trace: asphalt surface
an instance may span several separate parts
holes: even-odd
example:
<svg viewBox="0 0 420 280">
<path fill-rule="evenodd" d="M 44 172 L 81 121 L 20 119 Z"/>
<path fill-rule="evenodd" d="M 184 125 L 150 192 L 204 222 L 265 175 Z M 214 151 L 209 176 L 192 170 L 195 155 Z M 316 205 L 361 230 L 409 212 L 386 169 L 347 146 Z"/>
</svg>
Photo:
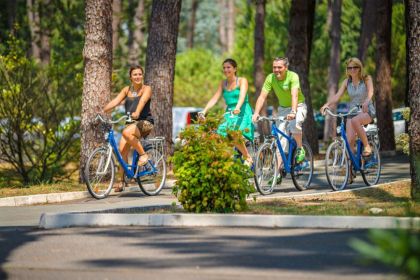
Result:
<svg viewBox="0 0 420 280">
<path fill-rule="evenodd" d="M 397 277 L 391 270 L 379 265 L 362 265 L 360 256 L 349 246 L 349 241 L 355 238 L 364 239 L 367 231 L 357 230 L 282 229 L 232 228 L 172 228 L 150 227 L 109 227 L 107 228 L 71 228 L 55 230 L 32 230 L 24 228 L 0 228 L 0 279 L 170 279 L 174 280 L 203 279 L 361 279 L 396 279 Z"/>
<path fill-rule="evenodd" d="M 35 205 L 30 206 L 8 207 L 0 207 L 0 226 L 38 226 L 41 213 L 54 213 L 76 211 L 91 211 L 118 208 L 164 205 L 170 205 L 178 200 L 171 194 L 171 189 L 167 188 L 162 190 L 161 194 L 155 197 L 146 196 L 142 194 L 140 190 L 134 191 L 126 191 L 101 200 L 97 200 L 93 198 L 87 198 L 69 201 L 57 204 Z M 320 166 L 315 169 L 313 180 L 310 189 L 302 192 L 296 190 L 289 175 L 275 190 L 273 194 L 263 197 L 277 197 L 327 192 L 331 191 L 326 180 L 324 166 Z M 379 183 L 383 183 L 410 178 L 408 157 L 401 156 L 383 158 L 382 171 Z M 347 189 L 353 189 L 365 186 L 360 174 L 356 178 L 353 184 L 348 186 Z M 262 197 L 256 193 L 257 199 Z"/>
<path fill-rule="evenodd" d="M 146 197 L 139 192 L 124 192 L 100 201 L 90 198 L 57 204 L 14 207 L 0 207 L 0 279 L 169 279 L 173 280 L 204 279 L 395 279 L 399 277 L 387 268 L 373 264 L 366 266 L 361 264 L 361 257 L 348 245 L 352 238 L 366 239 L 366 230 L 297 229 L 240 228 L 222 227 L 169 228 L 165 227 L 113 227 L 91 228 L 69 228 L 49 230 L 41 230 L 37 228 L 41 214 L 74 211 L 89 211 L 116 208 L 133 207 L 171 204 L 175 199 L 170 193 L 170 189 L 164 189 L 162 195 L 155 197 Z M 381 183 L 409 178 L 408 160 L 404 157 L 384 158 Z M 325 178 L 323 167 L 317 168 L 312 188 L 304 192 L 299 192 L 295 190 L 290 179 L 285 179 L 272 196 L 286 196 L 329 191 Z M 364 186 L 360 175 L 349 189 Z"/>
</svg>

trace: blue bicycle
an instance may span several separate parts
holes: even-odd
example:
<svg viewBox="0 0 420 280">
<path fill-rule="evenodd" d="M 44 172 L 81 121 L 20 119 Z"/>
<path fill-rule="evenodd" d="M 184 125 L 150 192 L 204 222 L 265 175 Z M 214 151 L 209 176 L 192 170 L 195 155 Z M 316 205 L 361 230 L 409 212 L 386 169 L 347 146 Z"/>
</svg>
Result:
<svg viewBox="0 0 420 280">
<path fill-rule="evenodd" d="M 94 121 L 98 120 L 107 126 L 105 127 L 107 144 L 97 148 L 92 152 L 88 158 L 84 171 L 84 176 L 88 190 L 93 197 L 97 199 L 102 199 L 107 197 L 110 193 L 114 183 L 116 170 L 115 161 L 117 160 L 124 171 L 126 180 L 135 179 L 143 193 L 150 196 L 159 194 L 165 184 L 166 178 L 166 167 L 164 151 L 164 137 L 158 137 L 146 140 L 143 144 L 144 150 L 149 156 L 149 161 L 143 166 L 138 166 L 139 154 L 134 150 L 131 164 L 126 163 L 123 159 L 118 149 L 114 136 L 113 125 L 123 120 L 132 121 L 130 116 L 124 116 L 115 121 L 105 120 L 102 116 L 98 115 Z"/>
<path fill-rule="evenodd" d="M 359 109 L 356 107 L 346 114 L 335 114 L 326 107 L 326 112 L 332 116 L 337 117 L 341 120 L 340 126 L 337 129 L 338 136 L 334 140 L 329 146 L 326 153 L 325 164 L 325 170 L 327 179 L 329 184 L 333 190 L 343 190 L 349 182 L 349 176 L 353 176 L 351 173 L 355 175 L 357 171 L 361 172 L 365 184 L 369 186 L 374 185 L 379 181 L 381 170 L 381 161 L 379 151 L 378 131 L 375 125 L 369 129 L 365 128 L 367 135 L 369 144 L 372 149 L 372 154 L 366 158 L 362 156 L 363 144 L 359 138 L 356 143 L 357 149 L 355 154 L 353 153 L 348 141 L 344 124 L 344 118 L 354 113 Z M 353 172 L 350 172 L 350 168 L 352 168 Z"/>
<path fill-rule="evenodd" d="M 280 173 L 284 177 L 290 172 L 295 187 L 300 191 L 306 190 L 310 186 L 313 174 L 313 157 L 311 149 L 307 143 L 303 143 L 302 147 L 305 151 L 305 159 L 300 162 L 296 162 L 297 144 L 291 135 L 289 135 L 278 129 L 275 121 L 286 122 L 288 121 L 283 117 L 279 117 L 275 118 L 271 117 L 259 117 L 258 121 L 267 120 L 271 122 L 271 133 L 260 147 L 256 155 L 256 164 L 255 168 L 256 184 L 258 190 L 261 194 L 266 195 L 272 193 L 277 183 L 277 179 Z M 283 136 L 286 139 L 288 144 L 287 152 L 283 150 L 280 140 Z M 279 169 L 278 158 L 279 152 L 282 159 L 283 167 Z"/>
</svg>

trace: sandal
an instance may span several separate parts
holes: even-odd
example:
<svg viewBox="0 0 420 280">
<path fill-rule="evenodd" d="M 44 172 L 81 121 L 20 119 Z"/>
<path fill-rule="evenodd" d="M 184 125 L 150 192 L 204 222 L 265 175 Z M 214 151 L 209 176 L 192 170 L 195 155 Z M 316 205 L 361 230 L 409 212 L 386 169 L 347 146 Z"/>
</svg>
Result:
<svg viewBox="0 0 420 280">
<path fill-rule="evenodd" d="M 119 182 L 121 183 L 116 187 L 114 188 L 114 192 L 123 192 L 124 188 L 124 184 L 125 185 L 123 182 Z"/>
<path fill-rule="evenodd" d="M 141 155 L 140 156 L 138 163 L 138 166 L 143 166 L 147 164 L 149 159 L 149 157 L 147 153 L 145 153 Z"/>
<path fill-rule="evenodd" d="M 365 147 L 362 154 L 363 157 L 370 157 L 372 153 L 372 150 L 369 146 L 369 149 L 368 149 Z"/>
</svg>

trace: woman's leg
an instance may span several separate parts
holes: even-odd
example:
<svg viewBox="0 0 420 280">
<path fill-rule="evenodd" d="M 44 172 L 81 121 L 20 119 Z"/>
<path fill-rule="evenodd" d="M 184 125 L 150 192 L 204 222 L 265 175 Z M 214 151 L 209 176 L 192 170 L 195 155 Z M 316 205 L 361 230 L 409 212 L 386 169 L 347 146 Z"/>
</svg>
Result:
<svg viewBox="0 0 420 280">
<path fill-rule="evenodd" d="M 122 133 L 122 134 L 124 138 L 131 147 L 132 147 L 139 153 L 140 157 L 138 165 L 143 165 L 147 163 L 148 157 L 143 148 L 139 140 L 140 136 L 141 138 L 140 132 L 136 125 L 132 124 L 124 129 Z"/>
<path fill-rule="evenodd" d="M 245 142 L 243 141 L 240 143 L 235 143 L 235 146 L 243 156 L 244 160 L 248 161 L 248 162 L 252 163 L 253 161 L 251 156 L 246 148 Z"/>
<path fill-rule="evenodd" d="M 362 126 L 370 123 L 372 120 L 368 113 L 360 113 L 355 117 L 351 119 L 352 126 L 355 131 L 361 140 L 363 144 L 364 148 L 364 153 L 366 153 L 370 154 L 371 152 L 371 148 L 368 142 L 367 136 L 365 131 L 363 127 Z"/>
<path fill-rule="evenodd" d="M 352 152 L 354 153 L 355 149 L 355 142 L 356 134 L 352 124 L 352 119 L 347 119 L 346 126 L 346 133 L 349 144 L 350 147 Z"/>
</svg>

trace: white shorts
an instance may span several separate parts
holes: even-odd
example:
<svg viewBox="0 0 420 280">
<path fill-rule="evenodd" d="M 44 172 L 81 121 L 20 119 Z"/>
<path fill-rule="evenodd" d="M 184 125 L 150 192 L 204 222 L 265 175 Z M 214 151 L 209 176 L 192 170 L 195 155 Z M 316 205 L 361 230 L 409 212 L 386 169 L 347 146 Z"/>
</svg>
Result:
<svg viewBox="0 0 420 280">
<path fill-rule="evenodd" d="M 297 110 L 295 119 L 288 122 L 288 129 L 294 134 L 301 134 L 302 132 L 302 128 L 304 120 L 305 121 L 307 113 L 307 107 L 305 103 L 299 103 L 297 107 Z M 285 117 L 290 113 L 291 109 L 291 107 L 279 107 L 278 110 L 278 115 L 281 117 Z M 282 125 L 280 123 L 279 130 Z"/>
<path fill-rule="evenodd" d="M 298 105 L 295 119 L 287 122 L 287 128 L 286 126 L 286 122 L 281 122 L 278 127 L 278 129 L 286 134 L 288 130 L 289 131 L 293 134 L 302 134 L 303 121 L 304 122 L 305 121 L 307 113 L 307 107 L 305 103 L 299 103 Z M 290 112 L 291 111 L 291 107 L 279 107 L 278 110 L 278 116 L 282 117 L 286 117 Z M 283 150 L 286 150 L 287 146 L 287 141 L 284 137 L 282 138 L 281 139 L 281 143 Z"/>
</svg>

